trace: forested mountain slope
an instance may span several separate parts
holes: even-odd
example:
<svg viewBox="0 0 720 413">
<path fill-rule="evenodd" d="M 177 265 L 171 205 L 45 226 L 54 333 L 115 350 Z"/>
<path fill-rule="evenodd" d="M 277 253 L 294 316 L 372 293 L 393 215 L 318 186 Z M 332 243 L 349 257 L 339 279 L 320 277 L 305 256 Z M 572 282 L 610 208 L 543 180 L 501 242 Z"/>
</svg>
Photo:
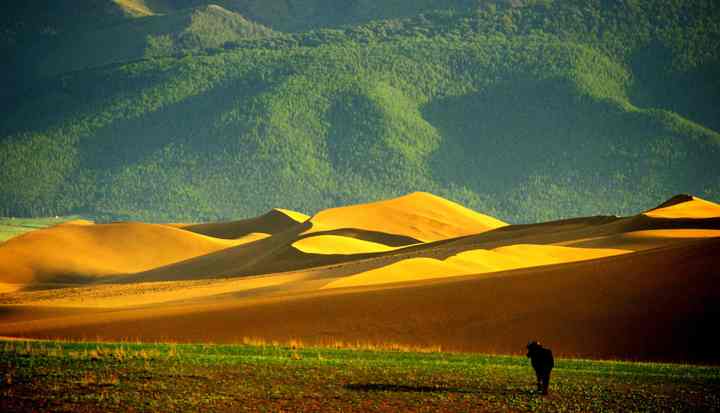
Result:
<svg viewBox="0 0 720 413">
<path fill-rule="evenodd" d="M 293 2 L 292 24 L 264 17 L 249 7 L 276 2 L 220 1 L 224 11 L 268 26 L 264 36 L 236 37 L 197 46 L 175 48 L 178 30 L 168 35 L 173 47 L 141 55 L 53 75 L 34 75 L 6 101 L 0 127 L 0 215 L 84 214 L 108 219 L 207 220 L 256 215 L 278 205 L 309 213 L 333 206 L 382 199 L 417 190 L 430 191 L 510 222 L 532 222 L 570 216 L 631 213 L 677 193 L 693 193 L 711 200 L 720 200 L 720 71 L 720 5 L 713 1 L 534 1 L 530 2 L 396 1 L 379 8 L 379 2 L 354 2 L 340 18 L 321 1 Z M 195 1 L 178 6 L 168 0 L 163 14 L 150 8 L 146 17 L 125 17 L 112 31 L 199 10 L 220 11 Z M 195 32 L 209 39 L 207 26 Z M 357 26 L 340 26 L 358 21 L 370 21 Z M 310 27 L 314 30 L 280 33 Z"/>
</svg>

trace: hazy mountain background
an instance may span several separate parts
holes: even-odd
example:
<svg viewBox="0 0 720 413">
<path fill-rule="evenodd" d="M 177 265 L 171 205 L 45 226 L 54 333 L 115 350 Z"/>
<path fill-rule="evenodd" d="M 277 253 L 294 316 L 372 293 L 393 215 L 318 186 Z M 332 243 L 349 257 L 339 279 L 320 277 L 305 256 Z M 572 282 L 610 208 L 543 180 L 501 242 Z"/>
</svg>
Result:
<svg viewBox="0 0 720 413">
<path fill-rule="evenodd" d="M 510 222 L 530 222 L 582 215 L 635 213 L 683 191 L 720 202 L 720 3 L 716 1 L 638 0 L 497 1 L 443 0 L 230 0 L 210 2 L 199 0 L 35 0 L 0 4 L 0 63 L 3 75 L 0 123 L 0 216 L 81 215 L 103 219 L 138 219 L 158 221 L 196 221 L 246 217 L 277 206 L 310 213 L 327 207 L 391 197 L 416 190 L 430 191 Z"/>
</svg>

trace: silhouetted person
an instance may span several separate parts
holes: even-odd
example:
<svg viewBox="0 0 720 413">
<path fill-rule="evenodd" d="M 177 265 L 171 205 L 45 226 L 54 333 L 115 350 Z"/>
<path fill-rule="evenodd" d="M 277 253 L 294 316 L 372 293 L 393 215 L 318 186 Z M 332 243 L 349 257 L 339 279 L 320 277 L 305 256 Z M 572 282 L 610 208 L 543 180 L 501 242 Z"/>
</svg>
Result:
<svg viewBox="0 0 720 413">
<path fill-rule="evenodd" d="M 548 395 L 548 390 L 551 371 L 554 366 L 554 359 L 551 350 L 541 346 L 539 342 L 532 341 L 527 344 L 528 351 L 527 355 L 531 360 L 531 364 L 535 372 L 537 380 L 538 391 L 544 395 Z"/>
</svg>

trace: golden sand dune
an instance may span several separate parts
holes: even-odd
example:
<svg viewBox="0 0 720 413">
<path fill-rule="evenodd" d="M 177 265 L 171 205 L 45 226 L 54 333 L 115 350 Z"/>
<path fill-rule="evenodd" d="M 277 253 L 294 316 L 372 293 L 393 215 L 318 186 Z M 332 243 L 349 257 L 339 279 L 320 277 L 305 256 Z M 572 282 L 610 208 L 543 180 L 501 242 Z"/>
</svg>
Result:
<svg viewBox="0 0 720 413">
<path fill-rule="evenodd" d="M 558 262 L 535 256 L 532 248 L 517 245 L 581 247 L 604 250 L 576 253 L 562 258 L 568 261 L 593 258 L 606 254 L 606 250 L 640 250 L 659 247 L 679 241 L 717 236 L 717 229 L 688 229 L 683 226 L 713 227 L 714 218 L 692 220 L 691 225 L 684 220 L 651 217 L 646 214 L 628 218 L 606 217 L 581 218 L 540 224 L 507 226 L 498 221 L 427 193 L 417 193 L 382 202 L 332 209 L 320 212 L 311 219 L 301 214 L 277 209 L 259 217 L 240 221 L 184 226 L 183 230 L 225 238 L 236 238 L 231 242 L 191 234 L 179 237 L 189 244 L 198 238 L 198 244 L 161 260 L 153 258 L 164 250 L 177 251 L 172 244 L 159 239 L 148 242 L 116 225 L 113 232 L 92 230 L 98 235 L 89 239 L 78 238 L 85 250 L 81 255 L 71 254 L 57 260 L 50 247 L 42 254 L 32 254 L 36 249 L 30 239 L 18 239 L 12 245 L 24 258 L 12 263 L 13 268 L 34 268 L 38 270 L 5 271 L 3 282 L 54 281 L 103 275 L 137 273 L 123 278 L 123 282 L 169 281 L 274 273 L 363 261 L 359 271 L 382 272 L 381 268 L 394 264 L 386 270 L 394 274 L 405 265 L 397 262 L 421 258 L 440 260 L 441 264 L 428 264 L 426 273 L 458 274 L 477 273 Z M 474 261 L 458 270 L 453 260 L 470 250 L 492 250 L 513 245 L 522 264 L 498 263 L 509 258 L 507 254 Z M 698 204 L 706 217 L 717 205 L 691 197 L 675 197 L 656 211 L 697 209 Z M 69 225 L 100 229 L 104 227 L 84 222 Z M 416 238 L 439 239 L 429 243 L 418 243 Z M 108 249 L 115 256 L 111 259 L 105 259 Z M 417 271 L 403 277 L 421 276 Z M 35 271 L 44 276 L 28 275 Z M 466 236 L 470 230 L 479 232 Z M 389 281 L 397 278 L 387 275 Z"/>
<path fill-rule="evenodd" d="M 560 356 L 708 362 L 718 359 L 712 336 L 716 320 L 710 315 L 720 312 L 720 285 L 714 276 L 720 272 L 720 263 L 716 258 L 720 243 L 719 239 L 709 239 L 653 250 L 572 263 L 516 270 L 491 277 L 466 276 L 387 286 L 324 290 L 307 294 L 294 294 L 255 298 L 245 295 L 214 298 L 202 302 L 124 309 L 113 311 L 87 309 L 83 314 L 60 308 L 50 320 L 42 308 L 5 306 L 0 314 L 7 314 L 7 321 L 0 324 L 0 334 L 8 336 L 125 339 L 231 342 L 242 342 L 243 337 L 260 337 L 270 340 L 300 339 L 306 343 L 358 342 L 377 343 L 391 342 L 414 345 L 440 345 L 446 349 L 518 354 L 529 338 L 541 338 Z"/>
<path fill-rule="evenodd" d="M 363 272 L 359 274 L 340 278 L 328 284 L 322 288 L 332 288 L 351 287 L 415 281 L 438 278 L 443 278 L 474 274 L 483 274 L 523 268 L 586 260 L 622 254 L 631 252 L 626 250 L 610 249 L 596 249 L 538 245 L 514 245 L 490 250 L 479 249 L 462 252 L 442 260 L 430 258 L 412 258 L 396 262 L 387 266 Z"/>
<path fill-rule="evenodd" d="M 24 285 L 25 284 L 11 283 L 0 283 L 0 294 L 6 293 L 10 293 L 18 291 L 22 289 Z"/>
<path fill-rule="evenodd" d="M 95 225 L 95 222 L 89 220 L 79 219 L 77 220 L 66 221 L 64 222 L 57 225 Z"/>
<path fill-rule="evenodd" d="M 423 242 L 439 240 L 483 232 L 507 225 L 506 223 L 486 215 L 481 214 L 429 193 L 417 192 L 402 197 L 373 203 L 329 209 L 321 212 L 311 218 L 312 228 L 307 232 L 319 232 L 344 228 L 353 228 L 384 233 L 407 236 Z"/>
<path fill-rule="evenodd" d="M 90 308 L 105 309 L 128 308 L 176 302 L 208 301 L 212 297 L 230 294 L 237 296 L 245 292 L 261 289 L 266 291 L 270 287 L 281 286 L 288 283 L 301 281 L 306 277 L 302 274 L 283 275 L 225 279 L 219 279 L 121 284 L 97 284 L 33 291 L 23 291 L 0 296 L 0 305 L 14 304 L 23 306 L 70 308 Z"/>
<path fill-rule="evenodd" d="M 720 218 L 720 205 L 695 197 L 687 195 L 677 195 L 656 208 L 644 213 L 644 215 L 655 218 L 662 218 L 675 219 L 682 218 L 697 219 Z"/>
<path fill-rule="evenodd" d="M 188 225 L 182 226 L 182 229 L 217 238 L 231 239 L 235 239 L 246 236 L 253 233 L 268 234 L 274 234 L 285 231 L 297 224 L 306 221 L 309 217 L 298 212 L 281 209 L 274 209 L 269 212 L 259 217 L 236 221 L 200 224 Z"/>
<path fill-rule="evenodd" d="M 356 254 L 367 253 L 384 252 L 396 250 L 398 247 L 392 247 L 382 244 L 349 237 L 333 235 L 317 235 L 303 238 L 293 243 L 291 246 L 304 253 L 313 254 Z"/>
<path fill-rule="evenodd" d="M 293 220 L 290 225 L 280 225 L 275 232 L 252 225 L 264 225 L 268 216 L 236 223 L 184 227 L 186 229 L 224 237 L 240 235 L 251 231 L 273 233 L 273 236 L 248 245 L 244 245 L 162 268 L 157 268 L 138 275 L 137 281 L 166 281 L 228 276 L 249 275 L 296 270 L 367 258 L 372 254 L 392 252 L 398 246 L 416 244 L 423 240 L 439 240 L 486 231 L 506 225 L 500 221 L 427 193 L 414 193 L 403 197 L 374 203 L 324 210 L 300 224 L 300 219 Z M 215 225 L 222 229 L 240 227 L 240 231 L 221 233 L 217 231 L 210 232 L 207 228 L 216 229 Z"/>
<path fill-rule="evenodd" d="M 638 251 L 657 248 L 674 244 L 684 241 L 700 240 L 709 238 L 720 237 L 720 230 L 706 229 L 667 229 L 663 230 L 654 230 L 632 231 L 624 233 L 585 239 L 574 240 L 562 243 L 562 245 L 586 248 L 620 248 L 625 250 Z"/>
<path fill-rule="evenodd" d="M 79 223 L 67 223 L 21 235 L 0 245 L 0 282 L 15 284 L 38 282 L 86 281 L 90 277 L 136 272 L 165 265 L 195 256 L 203 255 L 235 245 L 234 241 L 221 240 L 162 225 L 135 223 L 121 223 L 98 225 L 83 222 Z"/>
<path fill-rule="evenodd" d="M 250 220 L 178 227 L 135 223 L 103 225 L 71 223 L 23 235 L 0 246 L 0 335 L 39 337 L 102 337 L 113 339 L 241 341 L 243 337 L 260 337 L 273 340 L 396 342 L 418 345 L 442 345 L 450 349 L 514 352 L 529 338 L 542 337 L 562 354 L 681 360 L 712 357 L 704 345 L 712 314 L 720 314 L 720 288 L 716 279 L 720 269 L 720 205 L 689 196 L 676 197 L 649 212 L 626 218 L 600 216 L 526 225 L 508 225 L 429 194 L 418 193 L 391 200 L 322 211 L 311 218 L 279 209 Z M 43 291 L 46 282 L 88 281 L 103 275 L 99 282 Z"/>
<path fill-rule="evenodd" d="M 215 278 L 242 275 L 252 275 L 285 271 L 295 269 L 311 267 L 316 263 L 311 256 L 301 253 L 292 247 L 292 243 L 298 240 L 298 234 L 310 226 L 307 222 L 290 228 L 282 232 L 248 243 L 238 240 L 239 244 L 232 247 L 164 266 L 160 266 L 119 280 L 125 282 L 172 281 Z"/>
<path fill-rule="evenodd" d="M 629 217 L 600 216 L 570 219 L 536 224 L 507 226 L 491 231 L 444 242 L 447 247 L 492 249 L 504 246 L 520 244 L 530 244 L 572 246 L 591 248 L 627 249 L 636 251 L 670 245 L 679 242 L 716 237 L 720 228 L 720 205 L 694 197 L 677 196 L 652 211 Z"/>
</svg>

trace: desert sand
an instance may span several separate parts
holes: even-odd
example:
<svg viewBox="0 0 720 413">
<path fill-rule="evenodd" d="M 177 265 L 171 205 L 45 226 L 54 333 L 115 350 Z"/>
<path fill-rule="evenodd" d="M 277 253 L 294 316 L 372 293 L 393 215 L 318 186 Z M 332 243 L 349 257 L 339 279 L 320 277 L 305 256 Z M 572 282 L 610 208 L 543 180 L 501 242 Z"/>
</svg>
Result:
<svg viewBox="0 0 720 413">
<path fill-rule="evenodd" d="M 72 221 L 46 229 L 30 232 L 9 240 L 0 245 L 0 282 L 19 284 L 44 282 L 48 283 L 77 282 L 89 281 L 95 278 L 116 274 L 133 273 L 221 250 L 236 245 L 236 241 L 213 238 L 169 226 L 129 222 L 98 225 L 85 221 Z"/>
<path fill-rule="evenodd" d="M 275 340 L 299 339 L 309 344 L 343 342 L 439 345 L 451 350 L 519 353 L 529 339 L 543 339 L 560 355 L 605 358 L 714 362 L 720 361 L 708 342 L 720 307 L 720 261 L 720 205 L 691 196 L 677 196 L 654 209 L 629 217 L 590 217 L 527 225 L 511 225 L 427 193 L 415 193 L 400 198 L 321 211 L 311 217 L 279 208 L 257 218 L 222 223 L 165 225 L 133 223 L 97 225 L 90 222 L 70 223 L 32 232 L 0 244 L 0 336 L 120 340 L 241 342 L 248 337 Z"/>
</svg>

